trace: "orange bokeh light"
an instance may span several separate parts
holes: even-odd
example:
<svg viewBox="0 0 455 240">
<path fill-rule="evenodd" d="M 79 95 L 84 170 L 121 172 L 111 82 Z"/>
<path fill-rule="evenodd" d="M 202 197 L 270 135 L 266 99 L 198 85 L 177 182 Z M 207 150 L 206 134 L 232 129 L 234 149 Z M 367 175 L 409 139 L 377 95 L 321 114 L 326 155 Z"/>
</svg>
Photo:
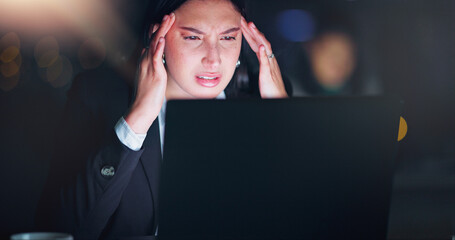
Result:
<svg viewBox="0 0 455 240">
<path fill-rule="evenodd" d="M 49 36 L 42 38 L 36 45 L 34 51 L 34 56 L 37 63 L 40 68 L 43 68 L 51 66 L 58 58 L 59 56 L 59 45 L 55 37 L 51 36 Z"/>
</svg>

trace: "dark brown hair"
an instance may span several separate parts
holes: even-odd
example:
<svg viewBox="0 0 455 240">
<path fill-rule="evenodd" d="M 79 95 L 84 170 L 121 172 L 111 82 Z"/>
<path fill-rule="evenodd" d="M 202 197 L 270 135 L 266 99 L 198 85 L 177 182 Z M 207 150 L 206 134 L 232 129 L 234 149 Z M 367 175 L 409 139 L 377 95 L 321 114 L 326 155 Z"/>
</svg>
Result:
<svg viewBox="0 0 455 240">
<path fill-rule="evenodd" d="M 245 48 L 248 48 L 246 43 L 244 41 L 239 59 L 241 61 L 241 65 L 236 70 L 230 82 L 225 90 L 227 97 L 241 97 L 255 95 L 259 96 L 259 92 L 257 84 L 257 81 L 250 81 L 252 75 L 257 75 L 251 72 L 251 68 L 245 53 Z M 158 0 L 149 6 L 144 24 L 144 46 L 148 46 L 150 41 L 148 34 L 149 28 L 152 24 L 160 23 L 165 15 L 170 13 L 176 10 L 186 2 L 190 0 Z M 243 17 L 247 18 L 246 9 L 246 0 L 227 0 L 231 2 L 236 9 Z"/>
</svg>

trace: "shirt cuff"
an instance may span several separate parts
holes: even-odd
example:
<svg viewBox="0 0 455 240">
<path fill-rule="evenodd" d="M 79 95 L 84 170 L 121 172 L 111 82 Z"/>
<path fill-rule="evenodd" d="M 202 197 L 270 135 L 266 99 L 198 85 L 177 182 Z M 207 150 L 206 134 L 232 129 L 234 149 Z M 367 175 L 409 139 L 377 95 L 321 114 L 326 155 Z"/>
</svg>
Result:
<svg viewBox="0 0 455 240">
<path fill-rule="evenodd" d="M 133 131 L 127 123 L 123 117 L 122 116 L 115 126 L 115 131 L 120 141 L 121 142 L 126 146 L 132 150 L 136 151 L 140 150 L 146 137 L 146 134 L 138 134 Z"/>
</svg>

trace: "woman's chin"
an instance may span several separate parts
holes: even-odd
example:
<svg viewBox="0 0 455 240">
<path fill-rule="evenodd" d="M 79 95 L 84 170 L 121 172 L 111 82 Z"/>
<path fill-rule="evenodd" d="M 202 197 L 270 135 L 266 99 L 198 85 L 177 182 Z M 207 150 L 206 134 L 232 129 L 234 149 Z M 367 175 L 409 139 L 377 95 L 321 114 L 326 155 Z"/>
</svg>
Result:
<svg viewBox="0 0 455 240">
<path fill-rule="evenodd" d="M 196 97 L 195 95 L 195 99 L 214 99 L 222 92 L 217 92 L 219 93 L 212 93 L 202 94 L 198 94 Z"/>
<path fill-rule="evenodd" d="M 195 99 L 213 99 L 220 95 L 223 90 L 223 89 L 216 88 L 212 88 L 206 89 L 208 88 L 203 88 L 196 91 L 191 95 L 193 95 Z"/>
</svg>

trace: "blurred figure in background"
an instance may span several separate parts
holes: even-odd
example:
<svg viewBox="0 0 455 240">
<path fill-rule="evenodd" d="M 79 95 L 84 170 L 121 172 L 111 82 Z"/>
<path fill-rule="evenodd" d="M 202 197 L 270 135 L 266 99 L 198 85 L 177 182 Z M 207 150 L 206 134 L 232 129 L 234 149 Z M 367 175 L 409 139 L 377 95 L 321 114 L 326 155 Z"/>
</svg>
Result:
<svg viewBox="0 0 455 240">
<path fill-rule="evenodd" d="M 349 85 L 352 75 L 356 66 L 356 47 L 351 37 L 347 33 L 340 31 L 327 31 L 317 36 L 305 46 L 309 55 L 312 74 L 313 73 L 315 86 L 308 85 L 307 87 L 311 94 L 333 95 L 340 94 L 347 94 L 350 92 Z"/>
<path fill-rule="evenodd" d="M 284 33 L 283 36 L 288 41 L 295 42 L 295 44 L 291 44 L 286 51 L 285 56 L 280 58 L 285 62 L 283 65 L 284 71 L 291 80 L 294 87 L 294 96 L 326 96 L 349 95 L 376 95 L 381 93 L 381 89 L 373 72 L 363 68 L 369 63 L 363 63 L 360 52 L 360 48 L 357 43 L 356 36 L 353 25 L 347 15 L 329 10 L 325 10 L 322 12 L 315 11 L 309 12 L 305 10 L 292 10 L 288 12 L 299 12 L 302 16 L 301 22 L 293 25 L 285 24 L 286 19 L 281 18 L 281 28 L 289 28 L 288 32 L 300 32 L 300 38 L 293 39 Z"/>
</svg>

